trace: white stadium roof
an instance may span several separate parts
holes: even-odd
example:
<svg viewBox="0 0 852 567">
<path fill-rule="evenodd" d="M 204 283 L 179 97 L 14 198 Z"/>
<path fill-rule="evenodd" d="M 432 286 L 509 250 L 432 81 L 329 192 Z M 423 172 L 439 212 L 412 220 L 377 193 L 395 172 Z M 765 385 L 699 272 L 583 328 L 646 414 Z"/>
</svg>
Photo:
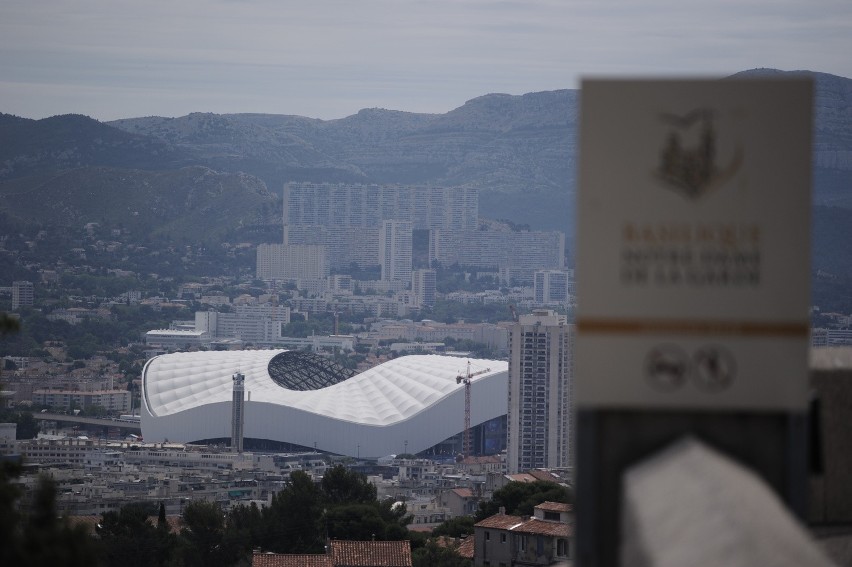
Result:
<svg viewBox="0 0 852 567">
<path fill-rule="evenodd" d="M 245 375 L 246 403 L 244 437 L 280 441 L 345 455 L 375 457 L 404 451 L 419 453 L 463 430 L 464 384 L 457 384 L 456 377 L 466 372 L 467 359 L 435 355 L 416 355 L 400 357 L 338 382 L 318 389 L 288 389 L 297 381 L 290 376 L 303 356 L 307 364 L 319 357 L 296 351 L 270 350 L 178 353 L 163 355 L 150 359 L 143 370 L 142 433 L 147 441 L 192 441 L 230 437 L 232 376 L 238 371 Z M 507 362 L 471 359 L 471 373 L 490 369 L 472 378 L 471 425 L 476 425 L 505 414 L 507 409 Z M 290 361 L 283 371 L 279 362 L 285 358 Z"/>
</svg>

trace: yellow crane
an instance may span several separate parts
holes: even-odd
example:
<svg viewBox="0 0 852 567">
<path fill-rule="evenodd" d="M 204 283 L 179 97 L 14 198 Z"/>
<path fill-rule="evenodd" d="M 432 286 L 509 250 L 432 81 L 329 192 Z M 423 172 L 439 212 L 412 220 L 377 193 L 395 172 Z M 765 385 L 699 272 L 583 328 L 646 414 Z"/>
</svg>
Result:
<svg viewBox="0 0 852 567">
<path fill-rule="evenodd" d="M 457 375 L 456 380 L 457 384 L 464 383 L 465 387 L 464 429 L 463 438 L 463 457 L 471 456 L 471 428 L 470 424 L 471 414 L 471 379 L 475 376 L 483 374 L 490 371 L 490 367 L 475 372 L 471 372 L 471 363 L 468 359 L 466 374 L 461 374 Z"/>
</svg>

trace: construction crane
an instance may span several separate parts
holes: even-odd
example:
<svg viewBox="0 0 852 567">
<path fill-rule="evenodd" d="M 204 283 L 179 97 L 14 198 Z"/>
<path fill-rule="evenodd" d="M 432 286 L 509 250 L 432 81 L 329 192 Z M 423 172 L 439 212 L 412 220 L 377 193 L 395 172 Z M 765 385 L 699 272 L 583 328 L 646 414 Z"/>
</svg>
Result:
<svg viewBox="0 0 852 567">
<path fill-rule="evenodd" d="M 471 455 L 471 427 L 470 423 L 471 417 L 471 379 L 475 376 L 483 374 L 490 371 L 490 367 L 471 373 L 471 362 L 468 359 L 466 375 L 459 374 L 456 378 L 457 384 L 464 383 L 465 387 L 464 431 L 463 436 L 463 455 L 466 457 Z"/>
</svg>

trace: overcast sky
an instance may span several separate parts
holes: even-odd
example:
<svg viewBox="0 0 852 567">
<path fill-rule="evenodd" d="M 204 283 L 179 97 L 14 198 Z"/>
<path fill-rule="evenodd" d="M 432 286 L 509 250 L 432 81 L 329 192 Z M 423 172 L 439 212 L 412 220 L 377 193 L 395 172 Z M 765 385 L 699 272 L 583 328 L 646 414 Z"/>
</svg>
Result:
<svg viewBox="0 0 852 567">
<path fill-rule="evenodd" d="M 300 115 L 326 119 L 341 118 L 368 107 L 432 113 L 444 113 L 477 96 L 493 92 L 516 93 L 579 87 L 579 77 L 591 75 L 666 76 L 677 75 L 720 76 L 755 67 L 821 71 L 852 78 L 852 0 L 517 0 L 0 0 L 0 112 L 33 118 L 78 112 L 103 120 L 150 115 L 179 116 L 195 111 L 223 113 L 255 112 Z"/>
</svg>

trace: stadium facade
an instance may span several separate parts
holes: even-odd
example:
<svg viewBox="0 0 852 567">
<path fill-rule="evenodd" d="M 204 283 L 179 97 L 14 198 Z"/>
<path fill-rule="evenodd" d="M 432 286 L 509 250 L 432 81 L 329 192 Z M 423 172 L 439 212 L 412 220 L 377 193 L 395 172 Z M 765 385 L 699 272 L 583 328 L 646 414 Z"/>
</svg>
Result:
<svg viewBox="0 0 852 567">
<path fill-rule="evenodd" d="M 256 350 L 177 353 L 150 358 L 143 370 L 141 426 L 145 441 L 191 442 L 231 437 L 232 377 L 237 371 L 245 376 L 244 438 L 285 443 L 353 457 L 373 458 L 406 452 L 419 454 L 462 432 L 464 425 L 464 384 L 457 383 L 456 377 L 465 372 L 467 359 L 435 355 L 414 355 L 397 358 L 355 375 L 320 356 L 302 351 Z M 507 413 L 508 365 L 505 361 L 471 359 L 471 372 L 488 370 L 472 378 L 471 426 L 490 423 Z"/>
</svg>

